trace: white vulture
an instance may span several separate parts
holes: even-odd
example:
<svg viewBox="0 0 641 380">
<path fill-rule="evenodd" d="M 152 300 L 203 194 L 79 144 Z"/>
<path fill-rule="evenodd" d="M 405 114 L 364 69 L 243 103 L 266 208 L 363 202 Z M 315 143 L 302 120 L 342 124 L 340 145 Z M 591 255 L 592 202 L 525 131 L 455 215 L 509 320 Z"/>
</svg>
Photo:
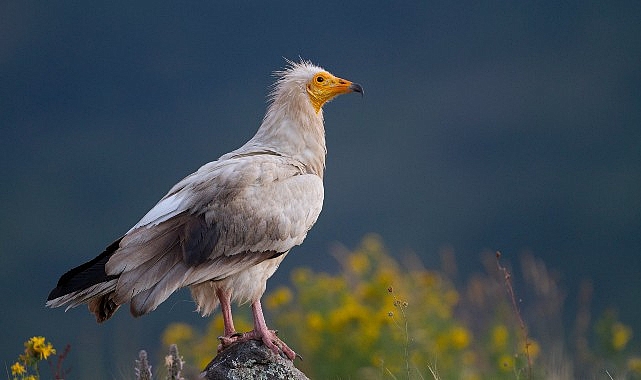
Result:
<svg viewBox="0 0 641 380">
<path fill-rule="evenodd" d="M 266 114 L 255 136 L 241 147 L 205 165 L 176 184 L 140 221 L 96 258 L 65 273 L 48 296 L 47 307 L 57 307 L 67 305 L 67 309 L 85 303 L 100 323 L 110 318 L 120 305 L 129 303 L 131 314 L 137 317 L 152 311 L 178 289 L 188 287 L 200 313 L 209 316 L 220 303 L 224 324 L 224 334 L 221 338 L 220 350 L 235 342 L 252 339 L 259 340 L 275 352 L 284 354 L 293 361 L 295 353 L 266 326 L 260 300 L 266 288 L 266 282 L 273 274 L 292 247 L 301 244 L 321 211 L 324 196 L 323 179 L 326 151 L 323 111 L 322 106 L 337 95 L 352 92 L 364 93 L 361 86 L 333 75 L 321 68 L 302 60 L 298 63 L 288 61 L 286 69 L 275 73 L 277 77 Z M 240 303 L 251 302 L 255 329 L 245 333 L 236 333 L 232 319 L 231 304 L 234 300 Z"/>
</svg>

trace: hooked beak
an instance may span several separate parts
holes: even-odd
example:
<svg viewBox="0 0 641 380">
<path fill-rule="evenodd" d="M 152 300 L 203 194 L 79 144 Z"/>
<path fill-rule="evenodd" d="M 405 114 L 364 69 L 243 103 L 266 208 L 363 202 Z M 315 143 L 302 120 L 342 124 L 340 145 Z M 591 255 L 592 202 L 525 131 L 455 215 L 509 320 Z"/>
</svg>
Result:
<svg viewBox="0 0 641 380">
<path fill-rule="evenodd" d="M 347 88 L 353 92 L 356 92 L 361 94 L 362 97 L 365 94 L 361 85 L 356 83 L 353 83 Z"/>
</svg>

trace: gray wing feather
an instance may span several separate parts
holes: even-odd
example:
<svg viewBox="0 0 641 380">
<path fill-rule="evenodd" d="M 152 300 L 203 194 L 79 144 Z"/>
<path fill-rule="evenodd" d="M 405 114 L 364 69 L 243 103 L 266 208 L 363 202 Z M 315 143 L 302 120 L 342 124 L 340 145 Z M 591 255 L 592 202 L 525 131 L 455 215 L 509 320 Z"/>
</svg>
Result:
<svg viewBox="0 0 641 380">
<path fill-rule="evenodd" d="M 257 253 L 249 252 L 245 255 L 236 255 L 228 257 L 222 256 L 209 263 L 204 263 L 197 267 L 189 267 L 182 261 L 176 260 L 170 268 L 164 272 L 162 278 L 155 284 L 151 287 L 137 294 L 131 298 L 130 307 L 131 313 L 136 316 L 143 315 L 155 309 L 158 305 L 166 300 L 172 293 L 181 288 L 189 285 L 201 283 L 207 281 L 214 281 L 222 279 L 232 275 L 250 266 L 252 266 L 271 258 L 277 257 L 281 253 L 271 252 L 263 252 Z"/>
<path fill-rule="evenodd" d="M 322 207 L 323 195 L 322 181 L 318 176 L 306 173 L 301 165 L 286 158 L 270 155 L 256 155 L 207 164 L 179 183 L 127 233 L 120 243 L 120 247 L 106 264 L 106 273 L 120 276 L 115 288 L 114 301 L 119 304 L 131 302 L 132 313 L 140 315 L 152 310 L 178 288 L 212 280 L 222 279 L 284 252 L 301 243 L 318 216 Z"/>
</svg>

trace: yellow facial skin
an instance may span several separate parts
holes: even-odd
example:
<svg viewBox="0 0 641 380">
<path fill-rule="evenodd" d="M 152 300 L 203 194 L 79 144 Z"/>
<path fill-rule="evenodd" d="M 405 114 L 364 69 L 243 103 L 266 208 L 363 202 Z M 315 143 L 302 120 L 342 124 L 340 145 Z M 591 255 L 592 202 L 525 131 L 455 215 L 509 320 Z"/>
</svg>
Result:
<svg viewBox="0 0 641 380">
<path fill-rule="evenodd" d="M 311 102 L 317 114 L 325 103 L 338 95 L 351 92 L 356 92 L 363 93 L 362 87 L 357 84 L 341 78 L 339 78 L 327 72 L 320 72 L 313 77 L 311 81 L 307 85 L 307 91 Z"/>
</svg>

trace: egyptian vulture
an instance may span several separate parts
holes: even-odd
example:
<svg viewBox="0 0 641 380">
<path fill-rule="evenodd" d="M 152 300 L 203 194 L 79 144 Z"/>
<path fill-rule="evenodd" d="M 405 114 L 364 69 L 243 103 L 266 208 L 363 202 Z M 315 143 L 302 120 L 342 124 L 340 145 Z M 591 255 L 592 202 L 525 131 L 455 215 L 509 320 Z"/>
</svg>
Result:
<svg viewBox="0 0 641 380">
<path fill-rule="evenodd" d="M 179 182 L 137 223 L 96 258 L 65 273 L 48 296 L 47 307 L 57 307 L 66 305 L 68 309 L 85 303 L 100 323 L 110 318 L 121 305 L 129 303 L 131 314 L 137 317 L 152 311 L 178 289 L 188 287 L 200 313 L 206 317 L 220 304 L 225 327 L 219 350 L 235 342 L 252 339 L 260 340 L 273 351 L 294 359 L 296 354 L 266 326 L 260 300 L 266 288 L 266 282 L 273 274 L 292 247 L 301 244 L 320 213 L 324 197 L 323 180 L 326 151 L 322 106 L 337 95 L 352 92 L 364 93 L 360 85 L 337 77 L 317 66 L 303 60 L 290 62 L 284 70 L 275 73 L 277 77 L 266 114 L 255 136 L 241 147 L 205 165 Z M 255 329 L 245 333 L 237 333 L 233 323 L 231 305 L 236 300 L 239 304 L 251 302 Z"/>
</svg>

